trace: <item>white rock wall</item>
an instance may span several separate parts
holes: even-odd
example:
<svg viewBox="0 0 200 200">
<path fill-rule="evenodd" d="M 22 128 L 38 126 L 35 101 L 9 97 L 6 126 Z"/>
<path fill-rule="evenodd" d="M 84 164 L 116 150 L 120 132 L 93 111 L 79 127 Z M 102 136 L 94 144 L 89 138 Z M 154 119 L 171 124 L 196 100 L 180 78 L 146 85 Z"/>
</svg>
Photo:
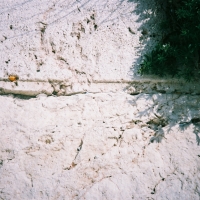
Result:
<svg viewBox="0 0 200 200">
<path fill-rule="evenodd" d="M 200 135 L 200 90 L 199 83 L 186 83 L 182 80 L 168 79 L 159 79 L 155 77 L 139 77 L 136 72 L 144 53 L 149 50 L 160 36 L 156 28 L 158 24 L 154 17 L 163 17 L 158 13 L 151 10 L 157 6 L 154 1 L 134 0 L 65 0 L 25 0 L 0 0 L 0 7 L 0 106 L 0 199 L 7 200 L 47 200 L 95 200 L 129 200 L 134 199 L 177 200 L 200 200 L 200 194 Z M 19 79 L 13 82 L 9 81 L 9 75 L 16 75 Z"/>
<path fill-rule="evenodd" d="M 103 82 L 124 82 L 131 81 L 133 77 L 137 77 L 137 69 L 144 51 L 148 50 L 160 36 L 157 34 L 155 17 L 159 13 L 153 13 L 149 10 L 155 5 L 154 1 L 147 2 L 134 0 L 132 1 L 124 0 L 120 1 L 116 0 L 90 1 L 83 0 L 81 1 L 71 0 L 63 1 L 57 0 L 51 1 L 47 0 L 39 1 L 21 1 L 23 0 L 12 1 L 2 0 L 0 4 L 0 18 L 1 22 L 0 37 L 1 44 L 0 49 L 1 53 L 0 80 L 7 83 L 0 83 L 1 93 L 8 93 L 6 88 L 10 88 L 16 93 L 26 95 L 26 87 L 30 87 L 28 82 L 35 82 L 35 86 L 40 82 L 47 82 L 52 89 L 59 82 L 63 90 L 59 93 L 63 95 L 76 92 L 90 90 L 90 83 Z M 7 81 L 10 74 L 16 74 L 19 78 L 19 86 L 13 85 Z M 20 82 L 24 82 L 22 87 Z M 25 87 L 24 92 L 21 90 Z"/>
<path fill-rule="evenodd" d="M 7 74 L 12 73 L 18 73 L 21 80 L 46 80 L 50 79 L 63 80 L 70 80 L 74 76 L 83 81 L 92 80 L 113 80 L 130 79 L 128 72 L 137 56 L 135 50 L 141 46 L 139 40 L 141 33 L 139 29 L 141 22 L 137 22 L 139 15 L 135 13 L 139 9 L 136 2 L 132 1 L 119 1 L 115 0 L 93 1 L 46 1 L 25 1 L 19 0 L 14 2 L 3 1 L 1 7 L 1 38 L 2 64 L 1 78 L 6 78 Z"/>
<path fill-rule="evenodd" d="M 125 90 L 129 93 L 154 92 L 163 91 L 167 93 L 175 92 L 200 94 L 199 83 L 191 84 L 187 83 L 187 87 L 183 86 L 186 82 L 178 80 L 166 79 L 164 82 L 156 77 L 142 77 L 138 76 L 137 71 L 144 53 L 152 48 L 155 43 L 161 36 L 157 28 L 159 21 L 162 16 L 158 6 L 153 0 L 149 1 L 127 0 L 117 1 L 119 0 L 88 1 L 84 0 L 64 1 L 56 0 L 52 1 L 46 0 L 41 1 L 31 0 L 25 2 L 21 0 L 13 1 L 2 0 L 0 4 L 0 18 L 1 22 L 0 27 L 0 63 L 0 94 L 18 94 L 32 96 L 36 96 L 41 93 L 58 95 L 71 95 L 75 93 L 92 92 L 109 92 Z M 9 81 L 8 77 L 13 74 L 19 77 L 17 84 Z M 129 83 L 133 82 L 134 86 L 130 90 Z"/>
<path fill-rule="evenodd" d="M 83 199 L 92 200 L 113 199 L 117 200 L 142 199 L 177 199 L 184 200 L 193 199 L 198 200 L 200 196 L 200 151 L 199 142 L 200 120 L 199 116 L 200 100 L 199 96 L 159 94 L 150 95 L 144 94 L 133 96 L 122 93 L 102 93 L 98 94 L 81 94 L 68 97 L 48 97 L 42 96 L 27 100 L 4 96 L 0 97 L 0 104 L 5 106 L 1 107 L 0 126 L 0 198 L 21 200 L 34 199 L 40 200 L 49 199 Z"/>
</svg>

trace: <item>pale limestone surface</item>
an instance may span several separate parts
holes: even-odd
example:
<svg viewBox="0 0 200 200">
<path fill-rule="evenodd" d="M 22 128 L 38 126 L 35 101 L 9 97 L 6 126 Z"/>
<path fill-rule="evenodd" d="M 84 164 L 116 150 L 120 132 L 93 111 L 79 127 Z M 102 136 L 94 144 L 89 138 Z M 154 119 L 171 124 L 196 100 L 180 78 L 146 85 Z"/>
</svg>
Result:
<svg viewBox="0 0 200 200">
<path fill-rule="evenodd" d="M 141 94 L 133 96 L 123 93 L 90 93 L 70 96 L 54 97 L 48 97 L 41 95 L 37 98 L 25 99 L 13 98 L 13 96 L 0 96 L 1 109 L 0 144 L 0 195 L 1 199 L 13 199 L 20 200 L 35 199 L 39 200 L 48 199 L 74 199 L 100 200 L 105 199 L 109 200 L 149 199 L 175 199 L 186 200 L 191 199 L 198 200 L 200 196 L 200 149 L 199 145 L 200 141 L 199 135 L 200 127 L 199 121 L 200 99 L 199 95 L 151 94 Z"/>
<path fill-rule="evenodd" d="M 137 73 L 137 69 L 145 52 L 150 50 L 155 43 L 161 36 L 157 29 L 158 19 L 162 19 L 161 10 L 155 0 L 103 0 L 99 1 L 95 0 L 68 0 L 64 1 L 58 0 L 28 0 L 24 2 L 23 0 L 1 0 L 0 7 L 0 94 L 19 94 L 23 95 L 36 96 L 40 93 L 62 95 L 71 95 L 76 93 L 91 92 L 107 92 L 126 91 L 131 94 L 164 92 L 169 93 L 191 93 L 200 94 L 200 90 L 199 83 L 193 84 L 187 84 L 183 81 L 169 79 L 163 80 L 153 77 L 139 77 Z M 19 79 L 17 84 L 8 81 L 8 76 L 12 74 L 17 75 Z M 128 83 L 133 83 L 132 88 Z"/>
<path fill-rule="evenodd" d="M 38 82 L 45 82 L 50 85 L 49 91 L 45 90 L 43 93 L 49 94 L 52 89 L 57 93 L 58 88 L 61 90 L 58 95 L 66 95 L 83 91 L 89 90 L 92 83 L 101 82 L 124 82 L 131 81 L 133 77 L 137 78 L 136 70 L 141 60 L 143 53 L 148 50 L 160 36 L 157 32 L 156 28 L 157 22 L 154 18 L 160 13 L 151 11 L 156 5 L 154 1 L 136 0 L 103 0 L 99 1 L 95 0 L 68 0 L 64 1 L 58 0 L 28 0 L 24 2 L 23 0 L 17 0 L 13 1 L 1 0 L 0 5 L 0 49 L 1 53 L 0 58 L 0 94 L 15 93 L 28 95 L 27 88 L 30 88 L 29 82 L 33 82 L 37 87 Z M 10 74 L 15 74 L 19 76 L 19 81 L 24 83 L 15 86 L 7 80 Z M 35 89 L 34 95 L 41 93 L 40 89 Z M 96 90 L 100 89 L 96 86 Z"/>
<path fill-rule="evenodd" d="M 140 77 L 135 73 L 145 51 L 148 51 L 160 36 L 156 30 L 157 21 L 153 18 L 161 14 L 150 10 L 158 5 L 153 1 L 137 0 L 65 0 L 26 0 L 0 0 L 0 95 L 0 199 L 7 200 L 125 200 L 133 199 L 142 200 L 150 199 L 161 200 L 200 200 L 200 140 L 199 136 L 200 126 L 200 90 L 199 83 L 186 83 L 182 80 L 166 79 L 160 79 L 153 77 Z M 19 77 L 18 82 L 10 82 L 7 77 L 12 74 Z"/>
<path fill-rule="evenodd" d="M 161 36 L 156 28 L 159 23 L 158 19 L 162 18 L 158 4 L 152 0 L 103 0 L 99 1 L 95 0 L 68 0 L 64 1 L 58 0 L 28 0 L 24 2 L 23 0 L 1 0 L 0 5 L 0 63 L 0 94 L 18 94 L 32 96 L 36 96 L 41 93 L 59 95 L 72 95 L 78 93 L 93 92 L 109 92 L 126 91 L 132 94 L 137 94 L 142 92 L 149 93 L 188 93 L 200 94 L 200 90 L 199 83 L 185 85 L 184 81 L 168 79 L 164 81 L 155 77 L 140 77 L 137 73 L 137 69 L 145 52 L 150 50 Z M 19 76 L 18 84 L 8 81 L 8 76 L 12 74 Z M 130 83 L 133 83 L 130 88 Z"/>
<path fill-rule="evenodd" d="M 90 1 L 81 1 L 71 0 L 63 1 L 57 0 L 51 1 L 47 0 L 39 1 L 26 1 L 18 0 L 14 2 L 12 1 L 3 0 L 0 5 L 1 9 L 1 29 L 0 34 L 1 44 L 1 53 L 2 69 L 0 77 L 5 79 L 9 73 L 17 73 L 21 80 L 69 80 L 73 82 L 85 82 L 89 80 L 113 80 L 130 79 L 129 71 L 134 61 L 138 57 L 137 52 L 137 48 L 143 48 L 139 38 L 142 34 L 140 28 L 143 20 L 140 20 L 138 12 L 142 11 L 136 1 L 120 1 L 116 0 Z M 78 78 L 74 81 L 74 76 Z M 143 3 L 147 6 L 149 4 Z"/>
</svg>

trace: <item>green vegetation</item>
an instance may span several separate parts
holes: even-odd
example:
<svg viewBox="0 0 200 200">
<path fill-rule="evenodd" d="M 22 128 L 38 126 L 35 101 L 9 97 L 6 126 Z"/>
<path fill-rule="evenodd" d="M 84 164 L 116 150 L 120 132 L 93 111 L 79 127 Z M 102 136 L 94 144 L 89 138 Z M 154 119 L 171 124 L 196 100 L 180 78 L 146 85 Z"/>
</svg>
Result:
<svg viewBox="0 0 200 200">
<path fill-rule="evenodd" d="M 155 47 L 150 53 L 145 55 L 139 70 L 140 75 L 147 74 L 153 74 L 161 76 L 170 75 L 173 77 L 182 77 L 188 80 L 192 80 L 196 78 L 200 77 L 200 0 L 157 0 L 159 4 L 163 9 L 166 15 L 165 20 L 161 22 L 160 26 L 160 30 L 163 36 L 159 43 Z"/>
</svg>

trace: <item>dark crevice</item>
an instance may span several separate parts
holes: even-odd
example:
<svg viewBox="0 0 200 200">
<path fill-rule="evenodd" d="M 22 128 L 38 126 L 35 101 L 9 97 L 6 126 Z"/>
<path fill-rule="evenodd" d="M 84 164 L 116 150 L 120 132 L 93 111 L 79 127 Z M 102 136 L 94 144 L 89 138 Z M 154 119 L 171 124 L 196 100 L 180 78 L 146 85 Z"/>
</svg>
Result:
<svg viewBox="0 0 200 200">
<path fill-rule="evenodd" d="M 23 95 L 19 94 L 14 94 L 10 93 L 8 94 L 1 94 L 0 96 L 12 96 L 12 97 L 17 99 L 28 100 L 34 98 L 36 98 L 36 96 Z"/>
<path fill-rule="evenodd" d="M 26 100 L 33 99 L 31 98 L 36 98 L 36 96 L 23 95 L 19 94 L 15 94 L 14 97 L 14 98 Z"/>
</svg>

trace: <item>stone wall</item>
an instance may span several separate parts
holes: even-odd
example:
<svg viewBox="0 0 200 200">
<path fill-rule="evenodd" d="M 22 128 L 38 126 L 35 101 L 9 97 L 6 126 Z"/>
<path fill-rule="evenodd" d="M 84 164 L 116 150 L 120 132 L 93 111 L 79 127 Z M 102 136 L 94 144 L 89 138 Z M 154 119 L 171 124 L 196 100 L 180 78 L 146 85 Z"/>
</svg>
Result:
<svg viewBox="0 0 200 200">
<path fill-rule="evenodd" d="M 196 200 L 200 199 L 200 139 L 199 135 L 200 127 L 200 90 L 199 83 L 187 83 L 182 80 L 168 78 L 162 79 L 155 77 L 140 77 L 137 73 L 137 69 L 145 52 L 149 51 L 161 36 L 157 30 L 157 26 L 162 15 L 155 9 L 158 5 L 154 1 L 136 0 L 50 0 L 14 0 L 1 0 L 0 5 L 0 63 L 0 103 L 1 107 L 0 124 L 0 199 L 7 200 L 27 200 L 31 199 L 66 200 L 94 200 L 165 199 Z"/>
<path fill-rule="evenodd" d="M 1 199 L 38 199 L 78 199 L 99 199 L 114 199 L 118 200 L 125 199 L 185 199 L 199 199 L 200 187 L 199 189 L 200 177 L 199 169 L 200 163 L 199 134 L 200 128 L 199 121 L 200 97 L 196 95 L 142 94 L 133 96 L 123 93 L 100 93 L 98 94 L 80 94 L 67 97 L 48 97 L 42 96 L 25 100 L 8 96 L 0 97 L 1 108 L 0 145 L 0 195 Z"/>
</svg>

